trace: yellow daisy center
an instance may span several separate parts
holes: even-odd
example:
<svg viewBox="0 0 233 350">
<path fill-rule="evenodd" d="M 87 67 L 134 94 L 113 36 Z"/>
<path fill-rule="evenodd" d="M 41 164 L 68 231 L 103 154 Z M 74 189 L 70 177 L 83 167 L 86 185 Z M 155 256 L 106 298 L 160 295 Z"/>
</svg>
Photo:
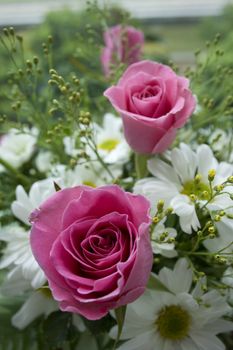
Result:
<svg viewBox="0 0 233 350">
<path fill-rule="evenodd" d="M 103 142 L 98 145 L 98 148 L 104 150 L 108 152 L 110 152 L 114 149 L 115 149 L 118 144 L 119 144 L 119 140 L 115 139 L 106 139 L 108 140 L 104 140 Z"/>
<path fill-rule="evenodd" d="M 181 340 L 186 337 L 189 333 L 191 322 L 191 317 L 187 311 L 181 307 L 177 305 L 165 306 L 162 310 L 161 310 L 155 323 L 158 331 L 161 337 L 165 339 L 173 340 L 174 341 Z"/>
<path fill-rule="evenodd" d="M 194 180 L 186 181 L 181 192 L 181 194 L 184 194 L 190 196 L 190 195 L 194 195 L 200 200 L 206 200 L 210 199 L 210 189 L 208 185 L 202 182 L 198 182 Z"/>
<path fill-rule="evenodd" d="M 84 180 L 83 185 L 89 186 L 95 188 L 97 187 L 95 183 L 91 181 L 85 181 Z"/>
</svg>

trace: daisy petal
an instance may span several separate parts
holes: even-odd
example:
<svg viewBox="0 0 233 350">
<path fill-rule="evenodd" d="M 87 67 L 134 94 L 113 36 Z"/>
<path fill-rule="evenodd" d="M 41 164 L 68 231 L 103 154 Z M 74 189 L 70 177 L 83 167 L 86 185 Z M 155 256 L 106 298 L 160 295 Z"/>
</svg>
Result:
<svg viewBox="0 0 233 350">
<path fill-rule="evenodd" d="M 214 169 L 216 170 L 217 166 L 217 161 L 214 156 L 212 151 L 209 146 L 208 146 L 204 144 L 202 145 L 200 145 L 197 150 L 198 168 L 198 173 L 202 175 L 205 181 L 208 182 L 208 174 L 209 170 Z"/>
<path fill-rule="evenodd" d="M 118 348 L 116 349 L 121 350 L 142 350 L 140 349 L 154 350 L 157 345 L 154 341 L 154 333 L 155 332 L 152 331 L 141 334 L 130 340 L 126 342 Z"/>
</svg>

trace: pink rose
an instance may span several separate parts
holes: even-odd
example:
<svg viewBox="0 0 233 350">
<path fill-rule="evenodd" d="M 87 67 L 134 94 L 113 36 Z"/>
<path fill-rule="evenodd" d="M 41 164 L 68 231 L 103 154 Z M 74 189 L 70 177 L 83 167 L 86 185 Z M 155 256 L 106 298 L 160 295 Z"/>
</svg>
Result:
<svg viewBox="0 0 233 350">
<path fill-rule="evenodd" d="M 124 63 L 127 65 L 129 65 L 140 60 L 142 47 L 144 43 L 144 36 L 142 32 L 138 30 L 131 26 L 124 26 L 118 25 L 108 29 L 104 34 L 104 38 L 105 46 L 102 51 L 101 60 L 104 71 L 107 76 L 111 73 L 111 65 L 119 65 L 120 63 Z"/>
<path fill-rule="evenodd" d="M 54 298 L 59 302 L 61 310 L 80 314 L 91 320 L 99 319 L 107 314 L 110 309 L 132 302 L 143 293 L 152 267 L 152 250 L 149 235 L 150 218 L 149 214 L 149 203 L 144 197 L 125 192 L 119 187 L 114 184 L 93 189 L 87 186 L 81 186 L 65 189 L 57 192 L 44 202 L 39 209 L 32 213 L 31 218 L 33 224 L 31 234 L 31 245 L 34 256 L 45 273 Z"/>
<path fill-rule="evenodd" d="M 134 151 L 143 154 L 151 154 L 160 153 L 166 150 L 172 143 L 176 135 L 176 130 L 184 125 L 195 109 L 195 99 L 188 87 L 189 87 L 189 80 L 176 74 L 170 67 L 151 61 L 141 61 L 130 66 L 123 75 L 116 86 L 112 86 L 103 93 L 110 101 L 115 109 L 120 113 L 123 119 L 124 132 L 126 140 Z"/>
</svg>

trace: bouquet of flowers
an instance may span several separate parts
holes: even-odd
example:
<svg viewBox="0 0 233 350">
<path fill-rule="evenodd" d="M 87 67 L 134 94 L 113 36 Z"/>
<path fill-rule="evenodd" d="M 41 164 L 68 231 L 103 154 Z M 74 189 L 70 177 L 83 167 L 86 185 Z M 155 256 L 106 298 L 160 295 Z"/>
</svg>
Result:
<svg viewBox="0 0 233 350">
<path fill-rule="evenodd" d="M 217 350 L 232 349 L 233 313 L 233 145 L 232 122 L 233 111 L 232 72 L 221 64 L 222 50 L 218 47 L 219 35 L 201 52 L 196 52 L 196 66 L 179 73 L 174 65 L 169 66 L 143 57 L 144 36 L 142 32 L 125 22 L 108 27 L 106 17 L 98 30 L 103 36 L 102 46 L 94 39 L 96 32 L 89 30 L 92 40 L 86 40 L 86 52 L 80 51 L 86 61 L 76 58 L 79 65 L 65 76 L 53 66 L 53 44 L 55 39 L 51 36 L 42 44 L 44 56 L 35 56 L 27 49 L 22 36 L 15 33 L 12 27 L 4 29 L 0 39 L 12 64 L 8 77 L 8 85 L 1 87 L 5 111 L 1 116 L 0 157 L 0 227 L 1 253 L 0 320 L 1 324 L 0 349 L 129 350 Z M 214 76 L 208 77 L 208 62 L 219 64 Z M 218 90 L 223 79 L 225 85 L 221 88 L 224 98 L 218 99 Z M 95 66 L 95 60 L 102 63 L 102 69 Z"/>
</svg>

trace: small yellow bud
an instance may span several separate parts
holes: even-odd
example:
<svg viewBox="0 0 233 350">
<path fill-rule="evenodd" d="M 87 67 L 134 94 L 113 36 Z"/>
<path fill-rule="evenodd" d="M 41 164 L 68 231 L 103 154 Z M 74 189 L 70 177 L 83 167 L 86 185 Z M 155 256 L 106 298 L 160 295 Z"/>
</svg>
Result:
<svg viewBox="0 0 233 350">
<path fill-rule="evenodd" d="M 72 167 L 76 165 L 77 163 L 77 161 L 76 160 L 72 158 L 71 160 L 70 158 L 70 166 L 72 166 Z"/>
<path fill-rule="evenodd" d="M 215 227 L 214 226 L 210 226 L 208 229 L 208 231 L 211 235 L 212 234 L 215 232 Z"/>
<path fill-rule="evenodd" d="M 51 74 L 53 74 L 57 75 L 57 71 L 53 69 L 50 69 L 49 72 Z"/>
<path fill-rule="evenodd" d="M 214 220 L 214 221 L 219 222 L 221 220 L 221 216 L 220 215 L 215 215 Z"/>
<path fill-rule="evenodd" d="M 201 271 L 197 274 L 201 277 L 204 277 L 205 275 L 205 273 Z"/>
<path fill-rule="evenodd" d="M 202 285 L 201 288 L 203 292 L 207 292 L 207 290 L 208 290 L 206 285 Z"/>
<path fill-rule="evenodd" d="M 48 38 L 48 42 L 51 44 L 53 42 L 53 38 L 52 35 L 49 35 Z"/>
<path fill-rule="evenodd" d="M 8 28 L 3 28 L 3 33 L 7 36 L 9 36 L 9 32 Z"/>
<path fill-rule="evenodd" d="M 190 194 L 190 196 L 189 196 L 191 200 L 192 202 L 193 200 L 193 202 L 197 200 L 197 196 L 194 194 Z"/>
<path fill-rule="evenodd" d="M 83 118 L 82 123 L 85 125 L 89 125 L 90 124 L 90 120 L 87 118 Z"/>
<path fill-rule="evenodd" d="M 78 92 L 76 92 L 74 98 L 75 96 L 76 101 L 79 102 L 80 100 L 80 93 Z"/>
<path fill-rule="evenodd" d="M 53 80 L 54 79 L 49 79 L 48 82 L 49 85 L 57 84 L 57 81 Z"/>
<path fill-rule="evenodd" d="M 57 109 L 56 107 L 55 108 L 51 108 L 48 112 L 50 116 L 51 115 L 58 110 Z"/>
<path fill-rule="evenodd" d="M 13 37 L 15 34 L 15 32 L 13 27 L 10 27 L 9 30 L 10 33 Z"/>
<path fill-rule="evenodd" d="M 163 200 L 159 200 L 157 204 L 157 206 L 158 212 L 162 212 L 164 207 L 164 201 Z"/>
<path fill-rule="evenodd" d="M 37 56 L 34 56 L 33 58 L 33 62 L 36 66 L 39 62 L 39 60 Z"/>
<path fill-rule="evenodd" d="M 216 185 L 214 188 L 215 191 L 217 192 L 221 192 L 224 188 L 224 186 L 220 184 L 221 185 Z"/>
<path fill-rule="evenodd" d="M 16 35 L 17 40 L 21 43 L 23 42 L 23 37 L 20 35 Z"/>
<path fill-rule="evenodd" d="M 199 174 L 196 175 L 194 180 L 196 184 L 200 183 L 200 182 L 202 178 L 203 177 Z"/>
<path fill-rule="evenodd" d="M 233 176 L 229 176 L 227 180 L 228 182 L 233 183 Z"/>
<path fill-rule="evenodd" d="M 26 64 L 28 68 L 32 68 L 32 62 L 30 60 L 26 60 Z"/>
<path fill-rule="evenodd" d="M 156 224 L 160 221 L 158 217 L 156 216 L 155 215 L 152 219 L 152 221 L 155 225 Z"/>
<path fill-rule="evenodd" d="M 160 260 L 157 256 L 155 259 L 154 257 L 154 262 L 155 264 L 159 264 L 160 262 Z"/>
<path fill-rule="evenodd" d="M 206 227 L 208 227 L 212 226 L 212 222 L 210 221 L 209 220 L 206 224 Z"/>
<path fill-rule="evenodd" d="M 204 199 L 208 199 L 209 197 L 209 195 L 208 190 L 207 192 L 206 190 L 202 192 L 202 198 Z"/>
<path fill-rule="evenodd" d="M 211 169 L 212 170 L 209 170 L 208 175 L 208 179 L 211 183 L 214 179 L 216 174 L 216 171 L 213 169 Z"/>
<path fill-rule="evenodd" d="M 168 215 L 172 213 L 173 212 L 173 208 L 172 207 L 168 207 L 165 212 L 165 215 Z"/>
<path fill-rule="evenodd" d="M 159 238 L 160 243 L 161 242 L 164 242 L 166 237 L 162 234 Z"/>
<path fill-rule="evenodd" d="M 60 90 L 62 93 L 66 93 L 67 92 L 67 88 L 65 86 L 61 86 L 60 89 Z"/>
<path fill-rule="evenodd" d="M 218 261 L 219 263 L 223 265 L 224 264 L 227 262 L 226 258 L 221 257 Z"/>
</svg>

